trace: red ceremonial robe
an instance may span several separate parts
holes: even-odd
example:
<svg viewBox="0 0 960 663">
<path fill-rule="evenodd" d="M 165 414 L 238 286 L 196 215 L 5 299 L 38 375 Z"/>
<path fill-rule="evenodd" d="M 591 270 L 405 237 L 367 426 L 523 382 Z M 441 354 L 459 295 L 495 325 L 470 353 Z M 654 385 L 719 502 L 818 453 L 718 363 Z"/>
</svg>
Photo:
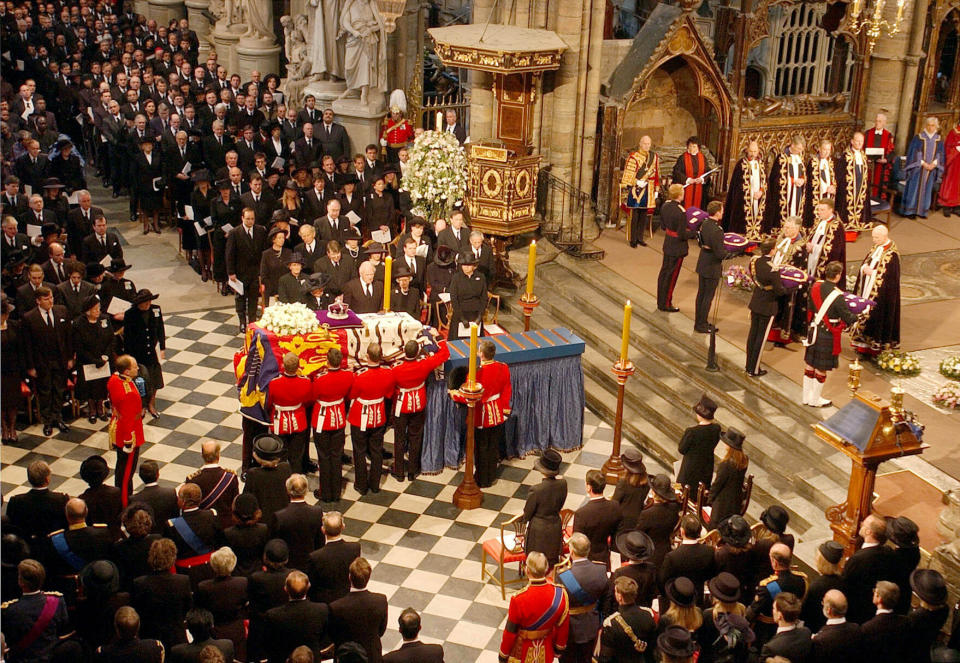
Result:
<svg viewBox="0 0 960 663">
<path fill-rule="evenodd" d="M 542 579 L 531 580 L 526 589 L 512 597 L 509 605 L 507 622 L 504 629 L 500 649 L 500 655 L 508 658 L 509 663 L 550 663 L 555 660 L 556 653 L 566 648 L 569 631 L 569 606 L 565 590 Z"/>
<path fill-rule="evenodd" d="M 891 156 L 895 148 L 893 135 L 885 129 L 878 133 L 874 127 L 865 132 L 864 148 L 883 148 L 886 163 L 881 163 L 878 157 L 871 157 L 870 178 L 870 198 L 876 201 L 887 200 L 889 196 L 886 187 L 889 180 L 892 164 Z"/>
<path fill-rule="evenodd" d="M 960 208 L 960 123 L 947 134 L 945 142 L 945 169 L 939 192 L 938 200 L 941 207 Z"/>
<path fill-rule="evenodd" d="M 675 163 L 672 175 L 672 183 L 684 185 L 688 179 L 695 179 L 707 172 L 707 165 L 703 152 L 698 152 L 695 156 L 686 151 Z M 708 199 L 710 185 L 705 182 L 704 184 L 690 183 L 684 190 L 684 207 L 696 206 L 703 209 Z"/>
<path fill-rule="evenodd" d="M 135 385 L 131 379 L 115 373 L 108 379 L 107 388 L 112 408 L 112 414 L 108 429 L 108 435 L 111 446 L 121 448 L 126 446 L 139 447 L 145 443 L 143 425 L 141 417 L 142 407 L 141 397 Z"/>
</svg>

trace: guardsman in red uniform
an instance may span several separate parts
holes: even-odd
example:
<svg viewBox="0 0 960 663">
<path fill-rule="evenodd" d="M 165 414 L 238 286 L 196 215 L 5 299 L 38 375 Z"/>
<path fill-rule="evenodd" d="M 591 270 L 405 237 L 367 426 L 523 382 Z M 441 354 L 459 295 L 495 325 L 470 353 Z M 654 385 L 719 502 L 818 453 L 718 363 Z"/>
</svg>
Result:
<svg viewBox="0 0 960 663">
<path fill-rule="evenodd" d="M 320 486 L 314 495 L 323 502 L 339 502 L 342 489 L 342 458 L 345 442 L 346 412 L 345 401 L 354 383 L 354 374 L 350 371 L 341 369 L 343 359 L 341 349 L 333 348 L 327 352 L 327 370 L 313 379 L 312 386 L 313 413 L 312 424 L 319 468 Z"/>
<path fill-rule="evenodd" d="M 491 486 L 496 479 L 499 459 L 506 456 L 504 429 L 503 425 L 511 412 L 510 404 L 512 393 L 509 368 L 506 364 L 494 360 L 496 349 L 495 344 L 489 340 L 482 340 L 478 348 L 481 360 L 476 379 L 483 387 L 482 399 L 475 410 L 476 472 L 476 482 L 481 488 Z M 459 402 L 465 402 L 458 392 L 453 392 L 452 397 Z"/>
<path fill-rule="evenodd" d="M 271 418 L 270 430 L 284 442 L 292 472 L 297 473 L 309 472 L 315 469 L 310 462 L 307 442 L 309 435 L 306 404 L 312 400 L 312 385 L 310 379 L 298 375 L 299 358 L 294 352 L 287 352 L 283 358 L 283 373 L 272 380 L 269 385 L 268 396 L 268 406 Z"/>
<path fill-rule="evenodd" d="M 390 109 L 390 115 L 384 118 L 381 124 L 380 143 L 385 150 L 387 163 L 399 163 L 398 150 L 414 140 L 414 128 L 404 117 L 403 111 L 399 105 L 392 105 Z"/>
<path fill-rule="evenodd" d="M 115 486 L 121 488 L 122 503 L 125 508 L 132 491 L 132 480 L 137 464 L 139 449 L 145 442 L 142 419 L 142 402 L 140 393 L 133 381 L 138 373 L 138 362 L 129 355 L 122 355 L 116 361 L 117 372 L 110 377 L 107 384 L 108 393 L 112 408 L 112 414 L 108 429 L 110 445 L 117 450 L 117 461 L 115 471 Z"/>
<path fill-rule="evenodd" d="M 409 455 L 406 464 L 406 476 L 412 481 L 419 475 L 421 466 L 421 453 L 427 396 L 426 381 L 431 372 L 444 363 L 451 356 L 445 340 L 438 341 L 439 351 L 431 356 L 421 356 L 419 344 L 411 339 L 404 346 L 405 357 L 403 361 L 391 369 L 396 383 L 396 397 L 394 401 L 394 432 L 395 438 L 393 477 L 399 481 L 404 481 L 405 467 L 404 456 Z M 439 335 L 434 330 L 434 339 Z"/>
<path fill-rule="evenodd" d="M 567 596 L 564 589 L 547 581 L 545 577 L 548 566 L 547 558 L 541 552 L 531 552 L 526 561 L 526 571 L 530 582 L 525 589 L 511 598 L 508 611 L 508 618 L 503 633 L 499 654 L 500 663 L 552 663 L 556 654 L 566 649 L 569 627 L 569 613 Z"/>
<path fill-rule="evenodd" d="M 355 477 L 355 487 L 362 497 L 369 490 L 379 493 L 383 458 L 383 443 L 386 426 L 385 400 L 393 396 L 395 383 L 392 370 L 381 366 L 382 352 L 379 343 L 370 343 L 367 349 L 367 368 L 358 371 L 349 395 L 351 402 L 348 418 L 351 428 Z M 370 459 L 368 482 L 367 455 Z"/>
</svg>

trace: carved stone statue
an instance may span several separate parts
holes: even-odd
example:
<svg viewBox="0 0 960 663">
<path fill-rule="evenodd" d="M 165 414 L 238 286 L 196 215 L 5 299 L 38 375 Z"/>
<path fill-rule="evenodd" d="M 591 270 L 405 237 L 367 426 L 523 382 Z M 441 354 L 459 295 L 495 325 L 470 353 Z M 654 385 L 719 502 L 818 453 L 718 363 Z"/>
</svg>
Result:
<svg viewBox="0 0 960 663">
<path fill-rule="evenodd" d="M 267 2 L 263 0 L 236 0 L 245 9 L 247 30 L 242 36 L 248 38 L 269 40 L 272 44 L 275 40 L 275 34 L 272 13 L 272 2 Z"/>
<path fill-rule="evenodd" d="M 379 11 L 376 0 L 345 0 L 340 17 L 340 26 L 347 34 L 344 58 L 344 71 L 347 89 L 339 98 L 343 98 L 355 91 L 360 91 L 360 105 L 367 105 L 370 90 L 386 92 L 386 31 L 383 18 Z"/>
<path fill-rule="evenodd" d="M 312 63 L 312 70 L 314 78 L 319 78 L 325 74 L 324 78 L 344 79 L 344 33 L 340 26 L 339 21 L 343 8 L 343 0 L 309 0 L 308 5 L 314 9 L 311 17 L 310 48 L 310 59 Z"/>
<path fill-rule="evenodd" d="M 281 17 L 280 21 L 284 31 L 284 42 L 285 54 L 288 61 L 287 70 L 287 78 L 284 85 L 284 89 L 290 106 L 296 107 L 301 99 L 303 89 L 309 82 L 313 64 L 309 55 L 310 47 L 308 43 L 308 17 L 304 14 L 300 14 L 294 17 L 288 16 Z"/>
<path fill-rule="evenodd" d="M 209 8 L 210 12 L 216 17 L 217 23 L 221 24 L 225 27 L 243 23 L 243 13 L 242 0 L 211 0 Z"/>
</svg>

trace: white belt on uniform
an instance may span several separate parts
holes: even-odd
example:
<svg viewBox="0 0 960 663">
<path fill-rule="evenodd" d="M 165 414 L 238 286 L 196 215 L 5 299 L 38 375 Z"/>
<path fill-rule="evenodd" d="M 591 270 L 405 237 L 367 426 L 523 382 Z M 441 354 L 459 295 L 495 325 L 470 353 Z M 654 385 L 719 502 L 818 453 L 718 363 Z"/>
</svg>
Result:
<svg viewBox="0 0 960 663">
<path fill-rule="evenodd" d="M 384 399 L 385 398 L 381 397 L 376 399 L 362 399 L 360 398 L 354 399 L 363 406 L 361 413 L 361 422 L 360 431 L 366 431 L 369 412 L 371 406 L 383 403 Z"/>
<path fill-rule="evenodd" d="M 294 412 L 302 407 L 302 405 L 287 405 L 289 406 L 274 405 L 274 423 L 278 422 L 282 413 L 287 412 Z"/>
<path fill-rule="evenodd" d="M 318 432 L 322 432 L 322 426 L 326 418 L 326 412 L 328 408 L 335 407 L 344 403 L 344 398 L 333 401 L 316 401 L 316 405 L 320 407 L 317 420 L 318 426 L 316 429 Z"/>
<path fill-rule="evenodd" d="M 485 410 L 490 404 L 496 401 L 501 397 L 501 393 L 497 393 L 488 398 L 483 400 L 483 406 Z"/>
<path fill-rule="evenodd" d="M 398 396 L 395 405 L 395 416 L 399 416 L 401 413 L 402 406 L 405 396 L 410 393 L 413 393 L 426 386 L 425 381 L 413 387 L 407 388 L 398 388 Z"/>
</svg>

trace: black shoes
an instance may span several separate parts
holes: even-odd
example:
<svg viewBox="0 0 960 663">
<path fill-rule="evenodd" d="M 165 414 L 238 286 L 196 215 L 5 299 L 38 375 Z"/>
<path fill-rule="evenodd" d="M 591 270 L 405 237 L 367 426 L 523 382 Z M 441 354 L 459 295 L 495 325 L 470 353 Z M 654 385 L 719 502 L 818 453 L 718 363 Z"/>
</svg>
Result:
<svg viewBox="0 0 960 663">
<path fill-rule="evenodd" d="M 51 425 L 47 424 L 43 426 L 43 430 L 42 431 L 44 436 L 47 437 L 51 436 L 53 432 L 53 428 Z"/>
<path fill-rule="evenodd" d="M 761 377 L 767 374 L 769 372 L 768 371 L 764 369 L 760 369 L 759 371 L 753 372 L 747 371 L 747 375 L 750 377 Z"/>
<path fill-rule="evenodd" d="M 658 307 L 658 310 L 665 312 L 678 312 L 681 310 L 680 309 L 674 306 L 667 306 L 669 307 L 661 308 Z"/>
<path fill-rule="evenodd" d="M 61 433 L 65 433 L 70 431 L 70 426 L 62 421 L 58 421 L 53 424 Z"/>
<path fill-rule="evenodd" d="M 706 326 L 695 326 L 693 330 L 697 333 L 701 333 L 705 334 L 710 333 L 714 331 L 719 331 L 715 326 L 711 324 L 707 324 Z"/>
<path fill-rule="evenodd" d="M 319 468 L 317 464 L 312 461 L 308 461 L 303 464 L 303 468 L 304 473 L 314 473 L 318 472 Z"/>
</svg>

